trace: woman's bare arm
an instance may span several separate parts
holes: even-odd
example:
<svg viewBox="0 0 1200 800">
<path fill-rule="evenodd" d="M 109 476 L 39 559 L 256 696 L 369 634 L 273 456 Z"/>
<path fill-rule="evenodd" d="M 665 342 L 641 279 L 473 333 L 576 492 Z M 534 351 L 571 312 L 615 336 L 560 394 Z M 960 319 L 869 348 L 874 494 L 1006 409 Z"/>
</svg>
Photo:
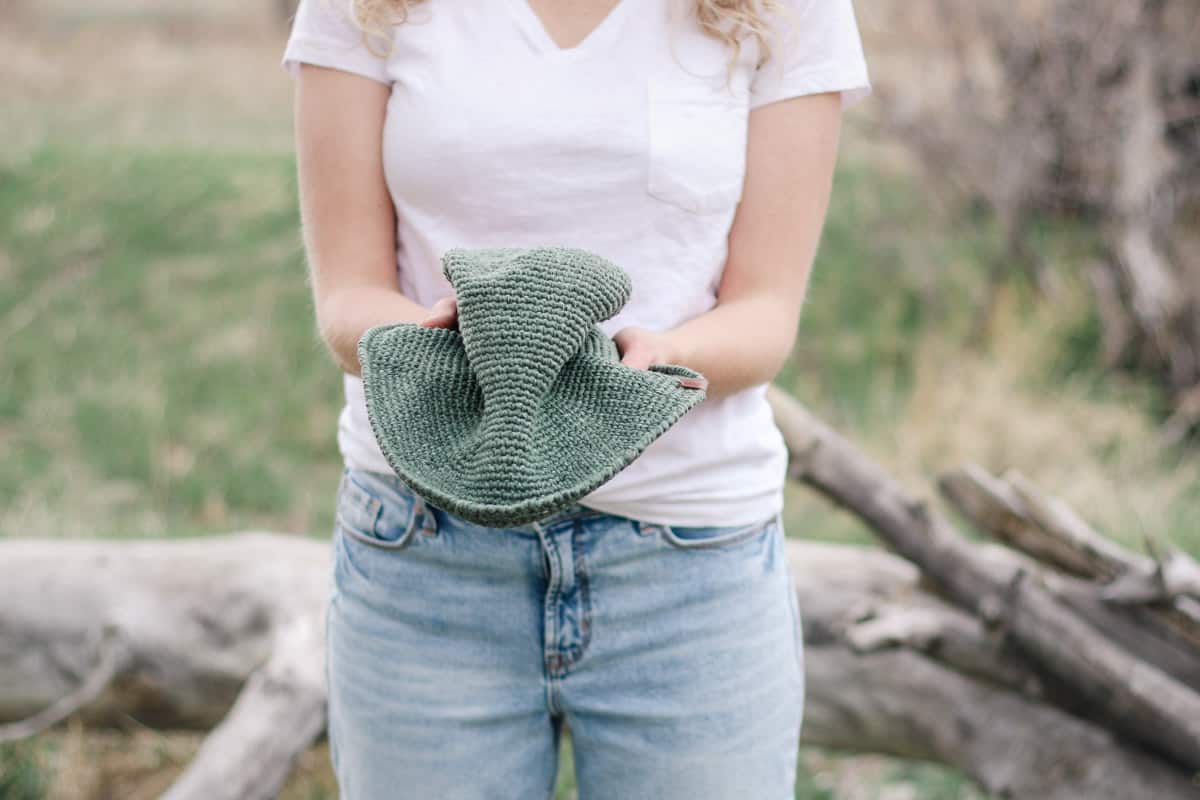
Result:
<svg viewBox="0 0 1200 800">
<path fill-rule="evenodd" d="M 341 368 L 347 373 L 361 375 L 356 346 L 363 333 L 373 325 L 421 321 L 430 316 L 430 310 L 399 293 L 396 277 L 395 210 L 387 190 L 382 165 L 382 134 L 389 89 L 383 83 L 344 71 L 304 63 L 295 83 L 295 130 L 301 218 L 319 335 Z"/>
<path fill-rule="evenodd" d="M 747 173 L 742 198 L 729 235 L 729 253 L 714 308 L 662 333 L 629 328 L 616 334 L 625 363 L 642 369 L 651 363 L 676 363 L 694 368 L 709 379 L 709 397 L 730 394 L 773 379 L 788 358 L 796 338 L 801 309 L 827 211 L 839 141 L 841 121 L 841 96 L 836 92 L 800 96 L 767 104 L 750 112 Z"/>
</svg>

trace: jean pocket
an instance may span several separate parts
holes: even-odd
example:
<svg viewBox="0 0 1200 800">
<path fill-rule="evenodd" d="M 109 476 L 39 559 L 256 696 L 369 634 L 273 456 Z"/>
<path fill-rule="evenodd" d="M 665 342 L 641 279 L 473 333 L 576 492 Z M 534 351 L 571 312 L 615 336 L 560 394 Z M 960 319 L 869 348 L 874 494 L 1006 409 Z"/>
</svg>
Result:
<svg viewBox="0 0 1200 800">
<path fill-rule="evenodd" d="M 400 550 L 410 545 L 419 531 L 429 524 L 425 521 L 427 510 L 422 500 L 409 489 L 383 476 L 377 476 L 367 471 L 345 469 L 339 488 L 336 509 L 336 519 L 339 530 L 352 540 L 381 549 Z"/>
<path fill-rule="evenodd" d="M 745 525 L 731 526 L 688 526 L 656 524 L 648 526 L 658 531 L 663 539 L 672 546 L 681 549 L 706 549 L 731 547 L 737 544 L 760 539 L 772 533 L 779 517 L 774 515 L 768 519 Z"/>
</svg>

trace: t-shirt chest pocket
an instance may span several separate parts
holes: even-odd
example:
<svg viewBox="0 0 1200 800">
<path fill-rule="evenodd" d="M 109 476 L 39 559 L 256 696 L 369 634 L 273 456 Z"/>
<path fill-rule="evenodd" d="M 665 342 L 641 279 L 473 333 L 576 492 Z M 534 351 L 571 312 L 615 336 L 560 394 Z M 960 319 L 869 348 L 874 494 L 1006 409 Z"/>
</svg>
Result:
<svg viewBox="0 0 1200 800">
<path fill-rule="evenodd" d="M 647 190 L 652 196 L 697 214 L 708 214 L 727 210 L 736 205 L 742 193 L 746 162 L 748 106 L 745 100 L 710 88 L 700 82 L 693 84 L 651 75 L 647 83 L 648 122 L 648 177 Z"/>
</svg>

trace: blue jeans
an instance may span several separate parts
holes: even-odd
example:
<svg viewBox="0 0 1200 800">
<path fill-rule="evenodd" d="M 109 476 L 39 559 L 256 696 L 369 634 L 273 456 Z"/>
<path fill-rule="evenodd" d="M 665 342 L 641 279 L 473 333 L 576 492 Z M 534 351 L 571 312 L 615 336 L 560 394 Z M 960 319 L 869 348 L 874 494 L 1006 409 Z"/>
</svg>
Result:
<svg viewBox="0 0 1200 800">
<path fill-rule="evenodd" d="M 553 797 L 563 721 L 569 725 L 580 800 L 792 800 L 805 692 L 801 622 L 785 554 L 781 516 L 737 527 L 683 527 L 648 523 L 575 505 L 525 527 L 501 529 L 479 526 L 428 504 L 392 475 L 346 468 L 338 490 L 326 639 L 330 752 L 342 797 L 348 800 L 540 800 Z"/>
</svg>

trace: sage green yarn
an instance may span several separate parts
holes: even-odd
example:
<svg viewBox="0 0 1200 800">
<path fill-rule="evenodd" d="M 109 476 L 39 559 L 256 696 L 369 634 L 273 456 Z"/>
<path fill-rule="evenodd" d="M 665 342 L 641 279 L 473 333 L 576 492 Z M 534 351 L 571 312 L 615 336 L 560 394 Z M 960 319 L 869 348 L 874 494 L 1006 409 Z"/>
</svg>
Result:
<svg viewBox="0 0 1200 800">
<path fill-rule="evenodd" d="M 443 273 L 454 287 L 458 301 L 458 330 L 399 323 L 369 328 L 358 344 L 368 416 L 381 451 L 400 479 L 432 505 L 486 527 L 513 527 L 528 524 L 570 505 L 616 475 L 706 396 L 703 375 L 681 365 L 653 365 L 645 371 L 620 364 L 617 346 L 596 324 L 617 314 L 631 296 L 632 280 L 621 267 L 587 250 L 554 246 L 527 248 L 451 248 L 442 257 Z"/>
</svg>

